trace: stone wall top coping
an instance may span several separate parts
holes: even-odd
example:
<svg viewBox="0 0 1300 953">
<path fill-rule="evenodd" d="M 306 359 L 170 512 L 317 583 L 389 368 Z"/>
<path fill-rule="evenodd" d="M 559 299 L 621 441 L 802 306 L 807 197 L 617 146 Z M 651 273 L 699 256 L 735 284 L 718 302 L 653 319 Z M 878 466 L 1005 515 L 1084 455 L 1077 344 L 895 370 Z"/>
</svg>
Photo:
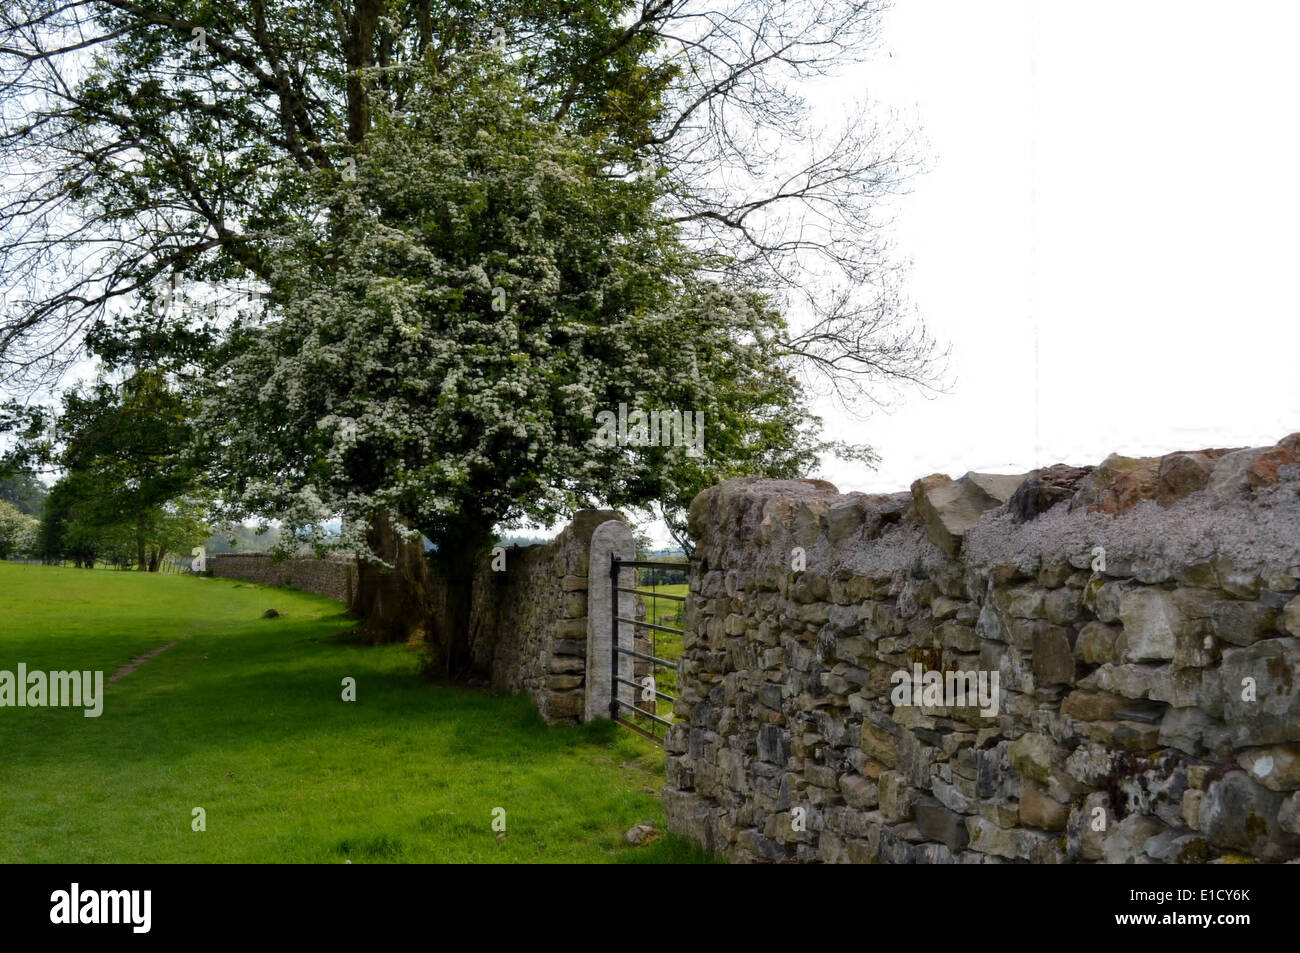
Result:
<svg viewBox="0 0 1300 953">
<path fill-rule="evenodd" d="M 1178 452 L 1150 458 L 1108 457 L 1100 467 L 1076 468 L 1058 465 L 1013 477 L 968 473 L 955 482 L 940 474 L 916 482 L 911 490 L 891 494 L 843 493 L 827 481 L 736 478 L 702 491 L 691 503 L 689 528 L 696 541 L 738 555 L 743 542 L 774 559 L 798 545 L 821 564 L 856 571 L 892 570 L 915 563 L 936 564 L 951 558 L 959 545 L 963 562 L 975 571 L 1011 564 L 1030 571 L 1048 562 L 1087 568 L 1099 546 L 1120 575 L 1145 575 L 1150 582 L 1173 580 L 1180 568 L 1218 561 L 1230 571 L 1300 566 L 1300 435 L 1293 434 L 1273 446 L 1237 451 Z M 942 514 L 917 512 L 932 497 L 944 505 L 968 508 L 953 518 L 954 539 L 941 528 Z M 964 500 L 953 488 L 964 481 L 973 488 Z"/>
</svg>

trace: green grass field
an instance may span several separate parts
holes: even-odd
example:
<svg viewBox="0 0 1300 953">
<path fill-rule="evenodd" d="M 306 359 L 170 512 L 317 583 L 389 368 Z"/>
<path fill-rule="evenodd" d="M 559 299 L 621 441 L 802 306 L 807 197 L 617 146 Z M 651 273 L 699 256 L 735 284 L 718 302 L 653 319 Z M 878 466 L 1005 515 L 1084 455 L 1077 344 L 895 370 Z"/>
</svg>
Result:
<svg viewBox="0 0 1300 953">
<path fill-rule="evenodd" d="M 682 627 L 683 604 L 675 601 L 645 597 L 647 609 L 647 622 L 678 628 Z M 682 635 L 654 630 L 646 630 L 652 644 L 652 654 L 665 659 L 678 660 L 684 651 Z M 674 670 L 660 668 L 655 671 L 659 689 L 668 694 L 678 694 L 677 674 Z M 688 584 L 678 584 L 644 588 L 651 588 L 660 593 L 679 596 L 687 596 Z M 671 710 L 671 704 L 660 701 L 660 714 Z"/>
<path fill-rule="evenodd" d="M 134 657 L 173 641 L 179 642 L 106 690 L 102 717 L 86 719 L 81 708 L 0 708 L 0 862 L 304 862 L 697 862 L 706 859 L 685 842 L 667 835 L 644 847 L 629 846 L 622 835 L 634 824 L 647 820 L 664 829 L 659 801 L 663 754 L 647 742 L 608 723 L 547 728 L 526 696 L 505 697 L 422 681 L 416 655 L 404 646 L 366 647 L 348 641 L 353 622 L 330 600 L 295 591 L 248 586 L 234 580 L 78 570 L 0 562 L 0 670 L 103 670 L 106 678 Z M 356 679 L 357 701 L 341 700 L 343 678 Z M 206 832 L 191 830 L 193 808 L 206 811 Z M 505 809 L 505 837 L 492 829 L 494 808 Z M 268 607 L 281 617 L 261 618 Z"/>
</svg>

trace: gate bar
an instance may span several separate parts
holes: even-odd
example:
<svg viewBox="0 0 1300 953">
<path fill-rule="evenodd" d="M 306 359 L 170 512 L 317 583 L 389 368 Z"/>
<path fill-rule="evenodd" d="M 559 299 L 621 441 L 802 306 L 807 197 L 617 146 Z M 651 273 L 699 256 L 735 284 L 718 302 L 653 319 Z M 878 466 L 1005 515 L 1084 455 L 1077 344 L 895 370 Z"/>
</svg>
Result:
<svg viewBox="0 0 1300 953">
<path fill-rule="evenodd" d="M 626 702 L 619 702 L 618 704 L 631 709 L 635 713 L 644 717 L 649 718 L 669 728 L 673 728 L 673 723 L 666 720 L 654 714 L 652 714 Z"/>
<path fill-rule="evenodd" d="M 678 663 L 670 661 L 653 656 L 640 653 L 634 650 L 619 647 L 614 650 L 618 653 L 629 655 L 635 658 L 654 663 L 671 669 L 678 670 Z"/>
<path fill-rule="evenodd" d="M 637 588 L 629 588 L 621 587 L 617 590 L 621 592 L 637 594 L 654 598 L 661 598 L 681 602 L 685 602 L 687 597 L 664 593 L 659 593 L 652 590 Z"/>
<path fill-rule="evenodd" d="M 618 681 L 625 685 L 644 691 L 644 687 L 642 684 L 627 680 L 620 677 Z M 657 689 L 653 689 L 655 695 L 667 701 L 676 702 L 678 698 L 661 692 Z"/>
<path fill-rule="evenodd" d="M 673 634 L 684 635 L 684 629 L 664 626 L 656 624 L 625 617 L 617 616 L 617 621 L 625 622 L 661 631 L 669 632 Z"/>
<path fill-rule="evenodd" d="M 614 723 L 627 729 L 632 731 L 654 743 L 663 749 L 664 741 L 649 731 L 628 721 L 617 718 L 614 718 Z"/>
<path fill-rule="evenodd" d="M 670 568 L 689 573 L 690 563 L 683 563 L 663 561 L 651 561 L 617 560 L 621 566 L 641 568 Z"/>
</svg>

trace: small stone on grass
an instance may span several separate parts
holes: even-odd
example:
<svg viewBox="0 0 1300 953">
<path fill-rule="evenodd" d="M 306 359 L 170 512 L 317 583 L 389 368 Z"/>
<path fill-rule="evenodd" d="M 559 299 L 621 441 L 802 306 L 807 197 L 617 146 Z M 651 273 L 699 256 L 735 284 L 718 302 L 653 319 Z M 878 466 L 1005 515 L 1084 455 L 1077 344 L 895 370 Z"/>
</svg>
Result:
<svg viewBox="0 0 1300 953">
<path fill-rule="evenodd" d="M 658 840 L 659 836 L 654 825 L 649 823 L 639 823 L 630 829 L 626 834 L 626 839 L 631 845 L 642 846 Z"/>
</svg>

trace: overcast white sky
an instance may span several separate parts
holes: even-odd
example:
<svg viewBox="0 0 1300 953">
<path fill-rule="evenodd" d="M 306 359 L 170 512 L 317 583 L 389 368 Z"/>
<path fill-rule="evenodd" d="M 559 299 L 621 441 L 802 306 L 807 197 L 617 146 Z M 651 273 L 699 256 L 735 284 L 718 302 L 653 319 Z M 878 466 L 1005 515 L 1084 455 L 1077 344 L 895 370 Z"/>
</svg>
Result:
<svg viewBox="0 0 1300 953">
<path fill-rule="evenodd" d="M 952 346 L 952 389 L 933 400 L 906 393 L 892 414 L 858 422 L 823 406 L 831 435 L 871 442 L 884 457 L 879 471 L 832 463 L 823 473 L 843 490 L 895 491 L 926 473 L 983 470 L 1013 473 L 1056 462 L 1097 463 L 1113 450 L 1139 455 L 1205 447 L 1270 444 L 1300 427 L 1300 183 L 1300 129 L 1295 102 L 1300 85 L 1300 3 L 1255 1 L 1237 3 L 900 0 L 885 20 L 880 52 L 816 98 L 828 120 L 841 109 L 835 97 L 866 95 L 917 119 L 929 144 L 930 169 L 898 204 L 895 229 L 900 251 L 915 262 L 906 287 L 935 335 Z"/>
</svg>

